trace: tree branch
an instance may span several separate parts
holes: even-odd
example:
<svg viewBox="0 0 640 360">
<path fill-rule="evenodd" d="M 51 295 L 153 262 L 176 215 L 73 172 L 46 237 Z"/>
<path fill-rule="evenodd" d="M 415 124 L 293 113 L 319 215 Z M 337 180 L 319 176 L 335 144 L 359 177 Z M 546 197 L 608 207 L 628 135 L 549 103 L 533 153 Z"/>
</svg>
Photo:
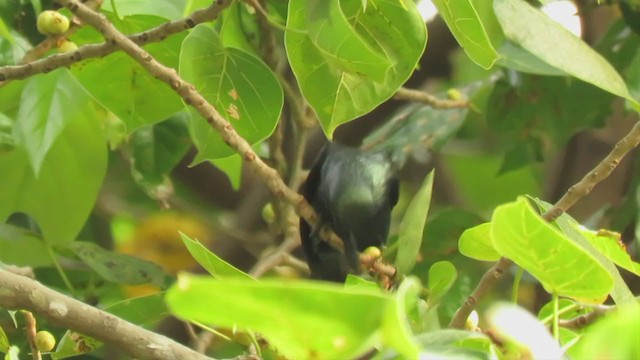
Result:
<svg viewBox="0 0 640 360">
<path fill-rule="evenodd" d="M 132 357 L 140 359 L 210 359 L 166 337 L 144 329 L 115 316 L 48 288 L 34 280 L 0 269 L 0 307 L 11 310 L 26 309 L 41 317 L 45 318 L 52 324 L 84 334 L 115 346 Z"/>
<path fill-rule="evenodd" d="M 121 33 L 108 21 L 104 15 L 97 13 L 76 0 L 58 0 L 61 4 L 68 8 L 81 20 L 97 29 L 105 38 L 107 43 L 120 48 L 140 64 L 153 76 L 169 85 L 185 102 L 197 110 L 221 136 L 224 142 L 242 156 L 246 164 L 259 176 L 265 181 L 269 189 L 278 199 L 286 201 L 293 205 L 297 213 L 313 226 L 319 226 L 319 218 L 315 211 L 302 196 L 287 186 L 279 175 L 277 171 L 267 165 L 253 150 L 250 144 L 238 134 L 231 124 L 196 90 L 194 86 L 181 78 L 177 73 L 175 69 L 164 66 L 133 41 Z M 333 247 L 343 251 L 343 244 L 339 237 L 332 231 L 325 230 L 320 232 L 321 236 Z M 216 4 L 225 3 L 225 0 L 216 0 Z"/>
<path fill-rule="evenodd" d="M 43 59 L 38 60 L 21 65 L 0 67 L 0 85 L 3 85 L 5 81 L 23 79 L 36 74 L 49 72 L 55 69 L 68 66 L 85 59 L 105 56 L 119 49 L 116 45 L 108 42 L 101 44 L 90 44 L 81 46 L 77 50 L 67 53 L 53 55 Z M 127 36 L 132 41 L 141 46 L 148 43 L 161 41 L 169 36 L 191 28 L 200 23 L 210 21 L 217 18 L 223 10 L 231 4 L 232 0 L 216 0 L 208 7 L 194 12 L 189 16 L 183 19 L 168 22 L 146 31 Z"/>
<path fill-rule="evenodd" d="M 620 140 L 603 160 L 577 183 L 570 188 L 555 205 L 543 214 L 542 218 L 548 222 L 552 222 L 565 212 L 581 198 L 589 194 L 594 187 L 601 181 L 608 177 L 628 152 L 637 147 L 640 142 L 640 123 L 638 121 L 625 137 Z M 477 303 L 481 301 L 488 293 L 493 286 L 512 263 L 509 259 L 501 258 L 492 268 L 485 273 L 476 287 L 466 301 L 456 312 L 448 327 L 459 328 L 463 327 L 469 315 L 474 309 Z"/>
</svg>

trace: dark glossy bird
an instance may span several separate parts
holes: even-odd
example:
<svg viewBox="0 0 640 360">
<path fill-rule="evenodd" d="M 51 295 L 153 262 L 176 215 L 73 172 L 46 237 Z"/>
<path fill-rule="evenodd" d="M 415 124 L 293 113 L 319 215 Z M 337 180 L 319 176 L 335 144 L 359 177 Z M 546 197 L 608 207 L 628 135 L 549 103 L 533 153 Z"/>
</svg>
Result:
<svg viewBox="0 0 640 360">
<path fill-rule="evenodd" d="M 366 151 L 348 147 L 335 143 L 328 143 L 323 149 L 313 165 L 306 181 L 301 188 L 301 193 L 320 216 L 321 226 L 313 228 L 301 218 L 300 229 L 303 250 L 311 271 L 312 278 L 330 281 L 343 282 L 349 272 L 356 272 L 360 269 L 358 253 L 370 246 L 379 247 L 385 243 L 389 230 L 391 212 L 398 200 L 399 186 L 392 163 L 385 152 Z M 344 255 L 320 238 L 320 229 L 323 224 L 328 226 L 344 241 Z"/>
</svg>

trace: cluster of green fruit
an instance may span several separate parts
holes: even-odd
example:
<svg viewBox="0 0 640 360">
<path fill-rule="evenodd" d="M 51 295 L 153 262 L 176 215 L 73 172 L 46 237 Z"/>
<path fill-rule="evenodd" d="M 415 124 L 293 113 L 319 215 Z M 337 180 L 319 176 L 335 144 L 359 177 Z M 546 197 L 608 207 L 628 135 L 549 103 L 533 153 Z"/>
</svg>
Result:
<svg viewBox="0 0 640 360">
<path fill-rule="evenodd" d="M 37 19 L 37 29 L 41 34 L 49 36 L 56 36 L 64 34 L 69 29 L 70 23 L 69 19 L 65 16 L 57 11 L 51 10 L 47 10 L 40 14 Z M 75 43 L 66 39 L 62 39 L 56 42 L 56 46 L 59 52 L 63 53 L 73 51 L 78 48 Z"/>
</svg>

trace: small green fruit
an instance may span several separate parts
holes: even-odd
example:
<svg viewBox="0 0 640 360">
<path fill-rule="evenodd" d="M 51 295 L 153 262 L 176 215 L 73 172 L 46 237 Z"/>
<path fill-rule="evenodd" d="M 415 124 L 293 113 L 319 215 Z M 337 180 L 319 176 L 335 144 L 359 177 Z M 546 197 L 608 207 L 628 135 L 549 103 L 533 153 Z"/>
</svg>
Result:
<svg viewBox="0 0 640 360">
<path fill-rule="evenodd" d="M 55 337 L 51 333 L 47 331 L 40 331 L 36 333 L 35 342 L 36 348 L 41 352 L 50 352 L 55 347 L 56 341 Z"/>
<path fill-rule="evenodd" d="M 69 28 L 70 23 L 68 18 L 60 13 L 52 10 L 48 10 L 43 12 L 38 16 L 37 23 L 37 28 L 40 33 L 51 36 L 55 35 L 59 35 L 65 33 Z"/>
<path fill-rule="evenodd" d="M 57 47 L 58 52 L 61 53 L 71 52 L 77 50 L 78 46 L 73 42 L 72 41 L 64 40 L 59 43 Z"/>
<path fill-rule="evenodd" d="M 276 217 L 275 212 L 271 203 L 266 203 L 262 209 L 262 216 L 264 221 L 268 224 L 270 224 L 274 222 Z"/>
</svg>

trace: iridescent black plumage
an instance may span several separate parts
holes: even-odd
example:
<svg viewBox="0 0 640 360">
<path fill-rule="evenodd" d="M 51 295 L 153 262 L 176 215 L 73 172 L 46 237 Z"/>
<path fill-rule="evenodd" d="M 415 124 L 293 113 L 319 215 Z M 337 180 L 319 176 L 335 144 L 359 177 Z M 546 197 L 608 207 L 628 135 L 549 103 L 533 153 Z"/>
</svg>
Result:
<svg viewBox="0 0 640 360">
<path fill-rule="evenodd" d="M 389 230 L 391 211 L 398 199 L 398 182 L 390 161 L 384 152 L 368 152 L 334 143 L 330 143 L 325 146 L 316 160 L 301 191 L 303 195 L 320 215 L 322 224 L 329 225 L 344 242 L 346 252 L 342 254 L 320 238 L 317 229 L 313 229 L 302 218 L 300 224 L 300 233 L 304 252 L 313 278 L 341 282 L 345 280 L 347 273 L 359 269 L 359 262 L 357 251 L 362 251 L 370 246 L 381 246 L 386 240 Z"/>
</svg>

